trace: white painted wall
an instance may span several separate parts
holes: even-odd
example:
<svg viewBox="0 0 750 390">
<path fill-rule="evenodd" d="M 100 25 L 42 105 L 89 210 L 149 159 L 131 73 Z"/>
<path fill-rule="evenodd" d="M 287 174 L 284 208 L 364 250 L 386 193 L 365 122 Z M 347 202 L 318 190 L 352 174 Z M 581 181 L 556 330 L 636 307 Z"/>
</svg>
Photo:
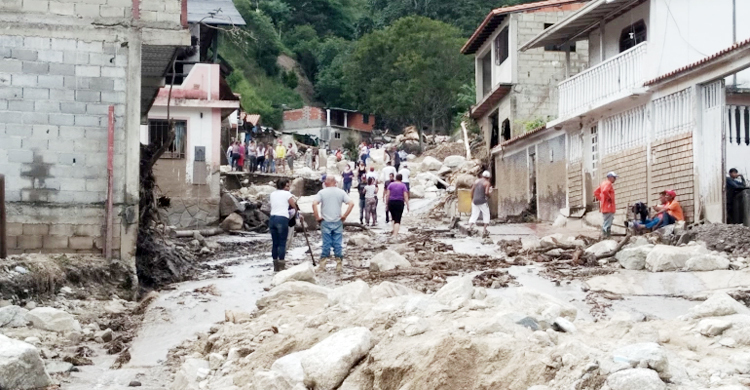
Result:
<svg viewBox="0 0 750 390">
<path fill-rule="evenodd" d="M 486 53 L 491 52 L 492 58 L 492 90 L 500 83 L 513 83 L 513 68 L 517 61 L 517 50 L 518 44 L 516 31 L 512 23 L 513 17 L 506 17 L 504 21 L 495 30 L 492 34 L 477 51 L 475 58 L 475 75 L 477 102 L 481 102 L 484 97 L 482 89 L 482 67 L 481 69 L 482 59 Z M 494 40 L 505 27 L 509 27 L 509 56 L 502 64 L 496 65 L 495 59 L 497 55 L 495 51 Z"/>
<path fill-rule="evenodd" d="M 646 2 L 606 24 L 604 32 L 604 60 L 611 58 L 620 53 L 619 46 L 619 41 L 622 30 L 642 19 L 646 23 L 647 29 L 647 40 L 650 41 L 654 37 L 658 38 L 655 34 L 653 36 L 649 20 L 649 3 Z M 598 28 L 589 35 L 589 53 L 590 65 L 593 66 L 601 62 L 600 53 L 600 33 Z"/>
</svg>

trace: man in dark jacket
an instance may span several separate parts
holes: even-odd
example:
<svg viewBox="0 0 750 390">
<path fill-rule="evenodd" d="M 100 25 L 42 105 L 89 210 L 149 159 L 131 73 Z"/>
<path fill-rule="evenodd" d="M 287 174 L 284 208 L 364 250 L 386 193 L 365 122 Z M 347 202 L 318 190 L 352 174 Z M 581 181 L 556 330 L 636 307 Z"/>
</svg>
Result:
<svg viewBox="0 0 750 390">
<path fill-rule="evenodd" d="M 738 196 L 743 190 L 747 189 L 747 187 L 743 176 L 739 174 L 738 170 L 734 168 L 729 170 L 729 174 L 726 178 L 726 198 L 727 222 L 731 224 L 738 224 L 742 223 L 742 205 L 738 203 L 739 198 Z"/>
</svg>

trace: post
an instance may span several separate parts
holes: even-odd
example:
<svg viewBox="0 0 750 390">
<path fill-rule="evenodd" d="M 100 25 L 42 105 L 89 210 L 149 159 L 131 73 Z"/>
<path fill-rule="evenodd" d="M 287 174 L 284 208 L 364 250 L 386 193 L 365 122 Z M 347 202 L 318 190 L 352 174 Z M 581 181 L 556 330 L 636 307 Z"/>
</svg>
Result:
<svg viewBox="0 0 750 390">
<path fill-rule="evenodd" d="M 0 174 L 0 258 L 7 258 L 7 247 L 6 224 L 5 196 L 5 176 L 2 174 Z"/>
<path fill-rule="evenodd" d="M 113 236 L 113 166 L 114 144 L 114 106 L 110 104 L 108 111 L 108 137 L 107 160 L 108 181 L 107 186 L 106 220 L 106 224 L 104 252 L 104 256 L 108 261 L 112 259 Z"/>
<path fill-rule="evenodd" d="M 326 126 L 329 127 L 331 126 L 331 111 L 330 109 L 326 109 Z"/>
</svg>

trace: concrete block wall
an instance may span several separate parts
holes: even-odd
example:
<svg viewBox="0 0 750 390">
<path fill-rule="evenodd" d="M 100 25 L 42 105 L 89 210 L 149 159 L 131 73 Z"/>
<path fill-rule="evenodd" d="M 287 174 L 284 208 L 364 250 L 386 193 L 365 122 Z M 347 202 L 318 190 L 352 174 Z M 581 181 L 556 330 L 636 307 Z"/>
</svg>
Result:
<svg viewBox="0 0 750 390">
<path fill-rule="evenodd" d="M 498 206 L 498 218 L 502 220 L 510 217 L 519 215 L 528 207 L 529 199 L 529 193 L 528 184 L 529 180 L 528 155 L 527 150 L 524 149 L 514 153 L 495 157 L 495 173 L 496 181 L 494 184 L 497 190 Z"/>
<path fill-rule="evenodd" d="M 22 13 L 28 15 L 38 14 L 47 17 L 63 16 L 84 19 L 115 19 L 119 18 L 128 19 L 133 16 L 133 0 L 3 0 L 0 4 L 0 12 Z M 141 0 L 139 6 L 139 19 L 145 22 L 176 24 L 181 24 L 182 2 L 188 0 Z"/>
<path fill-rule="evenodd" d="M 522 123 L 533 120 L 548 117 L 556 118 L 558 110 L 558 100 L 557 87 L 558 83 L 565 79 L 565 65 L 566 61 L 565 52 L 546 51 L 542 47 L 518 53 L 517 76 L 516 85 L 512 94 L 514 118 L 511 124 L 512 137 L 525 133 Z M 517 41 L 525 43 L 544 31 L 544 23 L 553 24 L 577 11 L 570 10 L 557 12 L 543 12 L 521 13 L 514 15 L 517 19 Z M 574 75 L 586 68 L 588 61 L 588 42 L 577 42 L 576 51 L 570 54 L 571 67 L 570 76 Z"/>
<path fill-rule="evenodd" d="M 652 145 L 652 163 L 650 169 L 651 185 L 649 189 L 650 205 L 657 204 L 660 192 L 669 189 L 675 190 L 677 194 L 677 200 L 681 203 L 686 221 L 694 221 L 695 213 L 694 203 L 695 199 L 694 188 L 695 184 L 694 173 L 693 144 L 692 133 L 688 132 L 676 136 L 655 141 Z"/>
<path fill-rule="evenodd" d="M 124 125 L 128 48 L 113 42 L 31 36 L 9 35 L 0 38 L 3 55 L 0 59 L 0 139 L 0 171 L 6 175 L 6 200 L 9 204 L 8 221 L 11 225 L 9 250 L 14 251 L 62 250 L 81 251 L 96 251 L 100 249 L 107 187 L 107 141 L 108 109 L 111 104 L 115 109 L 114 200 L 116 205 L 124 202 L 125 137 Z M 57 228 L 75 224 L 75 228 Z"/>
<path fill-rule="evenodd" d="M 543 221 L 554 221 L 560 213 L 560 209 L 565 208 L 567 204 L 567 166 L 565 152 L 565 134 L 557 137 L 538 143 L 536 147 L 537 152 L 536 156 L 537 162 L 537 217 Z"/>
<path fill-rule="evenodd" d="M 602 157 L 602 164 L 599 172 L 608 172 L 612 171 L 616 172 L 619 176 L 614 186 L 615 190 L 616 213 L 616 217 L 620 222 L 627 216 L 628 210 L 628 206 L 640 201 L 651 205 L 654 203 L 649 203 L 648 186 L 647 147 L 644 145 Z M 601 181 L 596 182 L 597 187 Z"/>
<path fill-rule="evenodd" d="M 584 194 L 582 170 L 583 170 L 583 164 L 581 160 L 575 160 L 568 163 L 567 177 L 568 179 L 568 205 L 571 209 L 585 207 Z"/>
</svg>

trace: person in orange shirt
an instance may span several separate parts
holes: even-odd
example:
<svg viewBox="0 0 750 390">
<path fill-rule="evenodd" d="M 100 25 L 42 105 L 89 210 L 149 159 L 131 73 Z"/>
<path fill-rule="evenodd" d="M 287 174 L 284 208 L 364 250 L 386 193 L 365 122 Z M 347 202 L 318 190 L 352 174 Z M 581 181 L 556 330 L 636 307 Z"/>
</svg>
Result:
<svg viewBox="0 0 750 390">
<path fill-rule="evenodd" d="M 595 198 L 600 202 L 600 210 L 603 216 L 602 233 L 602 238 L 608 238 L 611 234 L 611 228 L 616 210 L 615 201 L 615 194 L 613 185 L 619 176 L 614 172 L 609 172 L 607 175 L 607 179 L 603 181 L 594 193 Z"/>
<path fill-rule="evenodd" d="M 661 205 L 653 206 L 653 209 L 658 213 L 655 218 L 649 220 L 644 224 L 635 223 L 636 228 L 643 227 L 650 230 L 654 230 L 674 223 L 678 221 L 684 221 L 684 216 L 682 208 L 680 204 L 676 199 L 676 192 L 673 190 L 664 190 L 660 194 Z"/>
</svg>

